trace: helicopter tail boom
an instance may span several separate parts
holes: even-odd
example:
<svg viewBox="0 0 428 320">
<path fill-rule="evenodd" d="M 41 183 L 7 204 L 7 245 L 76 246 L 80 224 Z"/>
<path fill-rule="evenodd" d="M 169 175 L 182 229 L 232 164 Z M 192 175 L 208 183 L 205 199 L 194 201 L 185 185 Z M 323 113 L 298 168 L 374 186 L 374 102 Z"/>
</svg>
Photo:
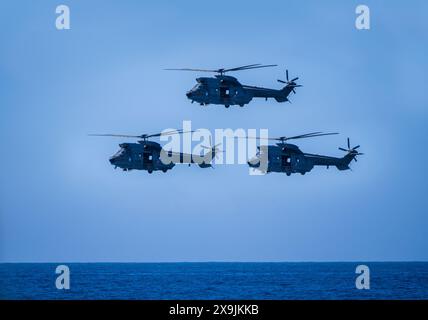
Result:
<svg viewBox="0 0 428 320">
<path fill-rule="evenodd" d="M 347 142 L 347 148 L 339 148 L 339 150 L 346 152 L 345 156 L 341 157 L 342 158 L 326 156 L 322 155 L 305 153 L 305 156 L 311 159 L 311 163 L 316 166 L 325 166 L 327 167 L 334 166 L 341 171 L 350 169 L 350 164 L 353 160 L 357 162 L 357 155 L 363 155 L 363 153 L 358 152 L 359 145 L 352 148 L 350 146 L 350 142 L 348 137 Z"/>
</svg>

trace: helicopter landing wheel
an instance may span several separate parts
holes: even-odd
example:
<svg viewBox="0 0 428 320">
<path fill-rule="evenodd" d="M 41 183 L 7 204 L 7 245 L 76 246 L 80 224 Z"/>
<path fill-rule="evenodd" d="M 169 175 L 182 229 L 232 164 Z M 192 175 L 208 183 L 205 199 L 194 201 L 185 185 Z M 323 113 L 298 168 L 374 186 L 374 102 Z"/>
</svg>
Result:
<svg viewBox="0 0 428 320">
<path fill-rule="evenodd" d="M 301 172 L 301 175 L 305 175 L 305 172 Z"/>
<path fill-rule="evenodd" d="M 244 104 L 240 104 L 239 106 L 242 107 L 244 107 Z"/>
<path fill-rule="evenodd" d="M 148 172 L 150 174 L 152 174 L 153 170 L 151 169 L 149 169 Z"/>
<path fill-rule="evenodd" d="M 286 175 L 289 176 L 292 174 L 288 172 L 287 171 Z"/>
<path fill-rule="evenodd" d="M 162 169 L 162 172 L 165 173 L 167 172 L 167 169 Z"/>
<path fill-rule="evenodd" d="M 229 108 L 229 105 L 225 105 L 225 108 Z"/>
</svg>

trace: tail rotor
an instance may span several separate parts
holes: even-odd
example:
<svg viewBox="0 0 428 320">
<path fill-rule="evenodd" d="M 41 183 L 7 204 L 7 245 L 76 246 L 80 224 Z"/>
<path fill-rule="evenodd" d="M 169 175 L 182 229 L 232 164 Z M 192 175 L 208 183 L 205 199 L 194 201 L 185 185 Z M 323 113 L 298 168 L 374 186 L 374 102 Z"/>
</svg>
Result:
<svg viewBox="0 0 428 320">
<path fill-rule="evenodd" d="M 213 153 L 212 154 L 212 158 L 218 159 L 218 153 L 224 152 L 218 147 L 222 144 L 220 143 L 219 143 L 213 146 L 211 136 L 209 136 L 209 146 L 202 145 L 200 146 L 204 149 L 210 150 L 209 152 Z"/>
<path fill-rule="evenodd" d="M 287 68 L 286 71 L 286 81 L 278 79 L 277 81 L 281 83 L 286 84 L 287 89 L 288 88 L 291 88 L 293 93 L 296 94 L 295 88 L 300 87 L 302 87 L 302 85 L 298 85 L 295 81 L 296 81 L 300 78 L 298 77 L 296 77 L 290 80 L 289 79 L 289 73 Z"/>
<path fill-rule="evenodd" d="M 364 153 L 361 153 L 356 150 L 361 147 L 358 145 L 352 148 L 350 146 L 350 140 L 351 139 L 347 138 L 347 148 L 343 148 L 339 147 L 338 149 L 342 151 L 347 152 L 347 155 L 351 155 L 354 161 L 357 162 L 357 160 L 356 156 L 360 155 L 364 155 Z"/>
<path fill-rule="evenodd" d="M 286 81 L 278 79 L 277 81 L 286 85 L 285 86 L 282 90 L 284 92 L 285 96 L 283 99 L 279 100 L 278 99 L 276 100 L 280 102 L 285 101 L 289 101 L 287 102 L 291 103 L 290 98 L 289 100 L 288 96 L 292 91 L 295 95 L 296 93 L 296 92 L 295 88 L 299 87 L 303 87 L 295 82 L 296 81 L 300 78 L 298 77 L 296 77 L 290 80 L 289 77 L 289 73 L 287 68 L 286 73 Z"/>
</svg>

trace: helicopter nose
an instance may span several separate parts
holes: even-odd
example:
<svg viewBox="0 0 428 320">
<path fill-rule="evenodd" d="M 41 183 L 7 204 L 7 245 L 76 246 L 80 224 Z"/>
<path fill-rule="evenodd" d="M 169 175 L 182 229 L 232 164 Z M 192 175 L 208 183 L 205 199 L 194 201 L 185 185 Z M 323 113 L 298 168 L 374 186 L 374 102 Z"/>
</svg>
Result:
<svg viewBox="0 0 428 320">
<path fill-rule="evenodd" d="M 190 91 L 186 93 L 186 96 L 189 98 L 191 98 L 192 94 Z"/>
<path fill-rule="evenodd" d="M 112 165 L 113 164 L 116 162 L 116 158 L 112 157 L 109 159 L 109 161 Z"/>
</svg>

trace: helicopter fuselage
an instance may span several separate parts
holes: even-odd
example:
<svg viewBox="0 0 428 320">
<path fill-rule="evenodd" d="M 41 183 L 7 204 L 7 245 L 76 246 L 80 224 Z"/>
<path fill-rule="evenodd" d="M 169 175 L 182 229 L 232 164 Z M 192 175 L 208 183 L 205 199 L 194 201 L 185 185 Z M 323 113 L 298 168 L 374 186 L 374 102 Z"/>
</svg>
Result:
<svg viewBox="0 0 428 320">
<path fill-rule="evenodd" d="M 109 159 L 110 163 L 116 167 L 122 168 L 124 171 L 135 170 L 146 170 L 150 172 L 161 170 L 165 172 L 173 168 L 175 163 L 165 164 L 160 160 L 160 153 L 161 147 L 158 143 L 149 141 L 139 143 L 124 143 L 120 144 L 120 150 Z"/>
<path fill-rule="evenodd" d="M 286 86 L 282 89 L 278 90 L 259 87 L 242 85 L 235 77 L 222 75 L 217 75 L 213 77 L 201 77 L 196 79 L 197 83 L 186 95 L 192 102 L 196 101 L 202 105 L 214 104 L 227 106 L 236 105 L 243 106 L 249 103 L 254 98 L 273 98 L 279 102 L 283 102 L 288 101 L 288 96 L 292 90 L 292 87 Z"/>
<path fill-rule="evenodd" d="M 168 156 L 170 157 L 171 161 L 165 161 L 161 156 L 162 148 L 159 143 L 151 141 L 143 141 L 143 140 L 136 143 L 124 143 L 120 144 L 120 150 L 108 160 L 114 166 L 123 169 L 124 171 L 137 170 L 144 170 L 150 173 L 154 171 L 161 171 L 166 172 L 174 167 L 178 163 L 197 164 L 202 168 L 206 168 L 211 167 L 211 161 L 215 155 L 215 151 L 209 151 L 204 156 L 182 153 L 172 152 L 168 152 Z"/>
<path fill-rule="evenodd" d="M 355 156 L 353 153 L 349 153 L 341 158 L 312 154 L 303 153 L 295 144 L 280 143 L 276 145 L 270 145 L 263 148 L 259 148 L 259 151 L 255 157 L 248 162 L 248 166 L 266 173 L 274 172 L 285 173 L 289 175 L 296 173 L 304 174 L 311 171 L 316 166 L 335 166 L 340 170 L 345 170 L 349 169 L 349 163 L 353 160 Z M 266 154 L 266 147 L 267 149 L 267 157 Z"/>
</svg>

